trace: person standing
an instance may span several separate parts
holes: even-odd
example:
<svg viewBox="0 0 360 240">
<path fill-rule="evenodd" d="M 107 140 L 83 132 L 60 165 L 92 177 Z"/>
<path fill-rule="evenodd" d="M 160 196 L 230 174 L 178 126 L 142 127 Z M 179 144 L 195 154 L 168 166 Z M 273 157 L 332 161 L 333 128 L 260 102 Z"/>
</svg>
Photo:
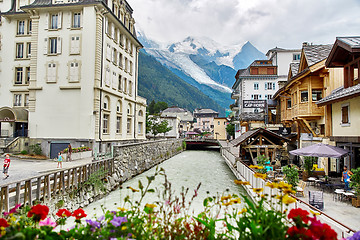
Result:
<svg viewBox="0 0 360 240">
<path fill-rule="evenodd" d="M 57 167 L 58 169 L 60 165 L 60 168 L 62 168 L 63 156 L 62 157 L 61 152 L 59 152 L 58 155 L 58 163 Z"/>
<path fill-rule="evenodd" d="M 4 160 L 3 171 L 3 172 L 5 176 L 4 180 L 5 179 L 7 179 L 9 177 L 8 172 L 8 171 L 10 164 L 10 158 L 9 154 L 6 154 L 6 156 Z"/>
<path fill-rule="evenodd" d="M 71 160 L 72 151 L 72 147 L 70 143 L 68 146 L 67 161 L 69 161 L 69 163 L 72 159 Z"/>
<path fill-rule="evenodd" d="M 353 174 L 349 169 L 348 171 L 347 166 L 344 166 L 344 170 L 342 174 L 342 178 L 341 181 L 345 183 L 345 191 L 349 190 L 350 189 L 349 186 L 351 175 L 353 175 Z"/>
</svg>

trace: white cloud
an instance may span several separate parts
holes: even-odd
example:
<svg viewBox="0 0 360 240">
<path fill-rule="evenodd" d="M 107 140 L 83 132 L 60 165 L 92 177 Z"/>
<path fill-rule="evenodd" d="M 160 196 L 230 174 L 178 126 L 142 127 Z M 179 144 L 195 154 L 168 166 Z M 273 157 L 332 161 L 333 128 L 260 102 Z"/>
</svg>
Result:
<svg viewBox="0 0 360 240">
<path fill-rule="evenodd" d="M 315 44 L 328 43 L 333 43 L 337 36 L 359 35 L 360 18 L 357 16 L 360 9 L 360 4 L 358 0 L 303 0 L 299 1 L 283 0 L 127 0 L 134 10 L 135 20 L 148 37 L 161 42 L 178 42 L 189 36 L 205 36 L 228 45 L 244 42 L 248 40 L 264 52 L 273 47 L 300 48 L 302 42 L 307 41 Z"/>
</svg>

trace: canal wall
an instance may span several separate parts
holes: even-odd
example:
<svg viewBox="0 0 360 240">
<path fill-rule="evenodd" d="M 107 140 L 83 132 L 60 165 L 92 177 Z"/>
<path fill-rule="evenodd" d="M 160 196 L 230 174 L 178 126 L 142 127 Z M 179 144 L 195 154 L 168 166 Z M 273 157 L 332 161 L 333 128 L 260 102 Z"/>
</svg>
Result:
<svg viewBox="0 0 360 240">
<path fill-rule="evenodd" d="M 72 211 L 80 207 L 84 207 L 93 202 L 102 198 L 111 191 L 115 189 L 124 182 L 183 151 L 183 141 L 179 139 L 173 139 L 169 140 L 160 140 L 114 146 L 113 152 L 115 157 L 67 169 L 60 169 L 56 171 L 9 183 L 5 185 L 1 185 L 0 200 L 0 213 L 7 212 L 17 204 L 31 204 L 42 203 L 48 205 L 50 209 L 50 213 L 55 214 L 59 208 L 66 208 Z"/>
</svg>

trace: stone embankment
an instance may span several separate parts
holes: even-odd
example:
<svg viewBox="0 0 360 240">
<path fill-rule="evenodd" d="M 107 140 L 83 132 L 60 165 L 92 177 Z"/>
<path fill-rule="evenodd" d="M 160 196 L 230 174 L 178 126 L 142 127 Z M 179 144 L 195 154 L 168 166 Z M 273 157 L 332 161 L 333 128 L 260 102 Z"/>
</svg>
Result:
<svg viewBox="0 0 360 240">
<path fill-rule="evenodd" d="M 84 207 L 93 202 L 103 197 L 111 191 L 119 187 L 122 183 L 143 172 L 153 167 L 179 153 L 183 151 L 183 141 L 178 139 L 175 140 L 164 140 L 150 141 L 139 143 L 128 144 L 119 146 L 114 146 L 114 158 L 105 165 L 105 169 L 109 169 L 110 175 L 106 175 L 104 187 L 105 187 L 106 191 L 100 191 L 92 182 L 90 174 L 86 181 L 78 184 L 73 191 L 68 191 L 64 194 L 57 194 L 49 200 L 44 202 L 49 206 L 51 212 L 55 213 L 58 208 L 66 208 L 70 210 L 74 210 L 80 207 Z M 100 172 L 92 171 L 93 175 Z M 99 178 L 103 178 L 105 176 L 99 176 Z"/>
</svg>

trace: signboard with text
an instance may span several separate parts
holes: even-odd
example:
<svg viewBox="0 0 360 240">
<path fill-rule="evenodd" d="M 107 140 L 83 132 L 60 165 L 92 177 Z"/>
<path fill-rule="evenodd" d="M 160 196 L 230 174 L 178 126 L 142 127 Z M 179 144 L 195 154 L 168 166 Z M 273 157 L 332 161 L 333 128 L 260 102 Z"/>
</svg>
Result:
<svg viewBox="0 0 360 240">
<path fill-rule="evenodd" d="M 243 108 L 265 108 L 266 106 L 266 100 L 243 100 Z"/>
</svg>

